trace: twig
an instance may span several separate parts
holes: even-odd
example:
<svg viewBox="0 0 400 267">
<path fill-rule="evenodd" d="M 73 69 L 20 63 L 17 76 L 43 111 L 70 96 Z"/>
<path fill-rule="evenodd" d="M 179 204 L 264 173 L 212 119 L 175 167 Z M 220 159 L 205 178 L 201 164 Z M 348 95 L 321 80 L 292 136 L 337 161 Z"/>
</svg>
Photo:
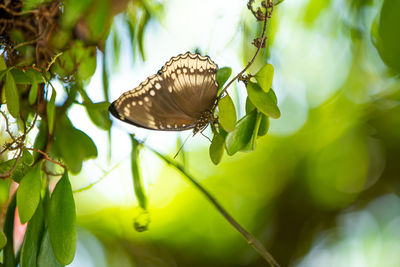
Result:
<svg viewBox="0 0 400 267">
<path fill-rule="evenodd" d="M 263 45 L 262 45 L 265 40 L 266 27 L 268 19 L 269 18 L 272 11 L 274 4 L 272 4 L 271 8 L 271 12 L 270 14 L 268 10 L 268 5 L 265 9 L 263 30 L 260 38 L 257 39 L 262 40 L 260 45 L 257 46 L 257 49 L 252 59 L 251 60 L 242 71 L 238 73 L 235 77 L 228 82 L 228 83 L 221 91 L 213 108 L 214 110 L 218 104 L 219 101 L 222 97 L 224 92 L 225 93 L 226 92 L 228 87 L 237 79 L 242 76 L 245 71 L 253 64 Z M 266 0 L 269 2 L 267 3 L 272 3 L 271 0 Z M 248 2 L 251 3 L 251 1 Z"/>
<path fill-rule="evenodd" d="M 10 53 L 17 49 L 17 48 L 22 47 L 24 46 L 33 44 L 37 42 L 43 38 L 43 36 L 39 35 L 39 37 L 35 39 L 20 43 L 17 45 L 16 45 L 13 47 L 12 48 L 10 52 Z"/>
<path fill-rule="evenodd" d="M 190 182 L 208 199 L 227 221 L 235 228 L 262 257 L 273 267 L 279 267 L 279 265 L 268 251 L 264 247 L 259 241 L 243 228 L 219 203 L 214 196 L 210 193 L 192 176 L 183 168 L 183 166 L 171 160 L 170 159 L 154 149 L 144 144 L 144 146 L 159 157 L 169 165 L 173 167 L 183 174 L 187 179 Z"/>
<path fill-rule="evenodd" d="M 13 166 L 8 172 L 0 174 L 0 178 L 3 179 L 10 177 L 12 175 L 18 164 L 19 160 L 21 157 L 23 149 L 21 148 L 16 158 L 16 160 Z"/>
<path fill-rule="evenodd" d="M 30 126 L 24 135 L 26 135 L 32 130 L 35 125 L 38 115 L 37 111 L 34 116 L 34 118 L 31 125 Z"/>
<path fill-rule="evenodd" d="M 8 133 L 10 137 L 13 141 L 14 142 L 16 142 L 16 139 L 11 132 L 9 128 L 9 123 L 8 119 L 6 115 L 3 111 L 0 110 L 0 112 L 3 116 L 5 120 L 6 126 L 6 132 Z"/>
<path fill-rule="evenodd" d="M 2 4 L 0 4 L 0 8 L 4 9 L 6 12 L 14 16 L 19 16 L 27 14 L 36 14 L 40 11 L 36 10 L 29 10 L 21 12 L 16 12 L 10 9 L 6 6 Z"/>
<path fill-rule="evenodd" d="M 45 158 L 47 160 L 64 168 L 65 171 L 67 171 L 67 167 L 65 165 L 58 161 L 51 159 L 47 153 L 42 151 L 38 149 L 30 148 L 26 147 L 26 149 L 32 151 L 42 154 Z"/>
<path fill-rule="evenodd" d="M 46 69 L 46 72 L 48 72 L 53 64 L 54 64 L 58 57 L 62 55 L 63 53 L 64 52 L 59 52 L 61 53 L 56 54 L 52 59 L 50 63 L 48 65 Z"/>
</svg>

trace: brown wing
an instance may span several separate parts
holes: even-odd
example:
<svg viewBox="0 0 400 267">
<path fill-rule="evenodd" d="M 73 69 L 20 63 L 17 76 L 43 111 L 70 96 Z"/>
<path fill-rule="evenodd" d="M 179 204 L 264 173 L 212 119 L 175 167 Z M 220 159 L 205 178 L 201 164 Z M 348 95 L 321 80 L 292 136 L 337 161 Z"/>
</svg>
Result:
<svg viewBox="0 0 400 267">
<path fill-rule="evenodd" d="M 187 53 L 170 59 L 158 73 L 149 77 L 136 88 L 123 94 L 115 101 L 111 105 L 109 109 L 112 114 L 119 119 L 128 123 L 145 128 L 159 130 L 184 130 L 193 128 L 197 120 L 203 112 L 211 108 L 215 100 L 217 92 L 216 74 L 217 66 L 209 58 L 194 54 Z"/>
<path fill-rule="evenodd" d="M 173 95 L 173 99 L 185 113 L 194 118 L 199 118 L 203 112 L 210 109 L 214 103 L 217 95 L 218 85 L 216 81 L 216 74 L 218 66 L 208 57 L 188 52 L 182 55 L 179 55 L 170 59 L 158 73 L 162 76 L 169 93 Z"/>
</svg>

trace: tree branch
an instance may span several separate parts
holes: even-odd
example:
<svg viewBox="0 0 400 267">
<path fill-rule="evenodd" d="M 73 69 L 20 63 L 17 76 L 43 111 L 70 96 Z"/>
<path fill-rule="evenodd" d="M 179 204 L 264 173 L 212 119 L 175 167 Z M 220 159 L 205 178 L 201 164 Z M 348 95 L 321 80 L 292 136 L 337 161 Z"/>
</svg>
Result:
<svg viewBox="0 0 400 267">
<path fill-rule="evenodd" d="M 271 266 L 275 267 L 279 267 L 279 265 L 268 251 L 264 247 L 259 241 L 248 232 L 228 213 L 211 193 L 210 193 L 192 176 L 185 170 L 183 166 L 173 161 L 164 155 L 152 148 L 142 143 L 144 146 L 146 148 L 155 154 L 159 157 L 165 162 L 179 171 L 191 183 L 205 196 L 220 213 L 247 241 L 251 245 Z"/>
</svg>

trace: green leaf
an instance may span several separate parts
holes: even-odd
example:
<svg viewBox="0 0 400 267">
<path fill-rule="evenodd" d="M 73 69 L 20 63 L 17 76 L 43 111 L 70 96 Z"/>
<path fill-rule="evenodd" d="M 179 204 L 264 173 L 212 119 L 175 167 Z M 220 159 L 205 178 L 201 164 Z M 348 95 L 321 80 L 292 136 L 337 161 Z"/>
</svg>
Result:
<svg viewBox="0 0 400 267">
<path fill-rule="evenodd" d="M 35 83 L 32 83 L 31 88 L 29 92 L 28 100 L 30 105 L 32 105 L 36 102 L 38 91 L 38 86 L 37 82 L 33 82 Z"/>
<path fill-rule="evenodd" d="M 58 182 L 52 194 L 48 212 L 48 228 L 51 245 L 56 258 L 61 264 L 66 265 L 70 264 L 74 258 L 77 243 L 76 218 L 75 205 L 71 185 L 66 171 Z"/>
<path fill-rule="evenodd" d="M 218 134 L 214 134 L 211 144 L 209 148 L 209 153 L 211 160 L 215 165 L 219 164 L 222 159 L 223 153 L 224 153 L 225 141 L 226 136 L 220 135 L 222 134 L 216 133 Z"/>
<path fill-rule="evenodd" d="M 16 203 L 16 196 L 14 195 L 11 200 L 10 203 L 7 208 L 4 225 L 4 232 L 6 236 L 7 240 L 7 243 L 3 250 L 3 266 L 6 267 L 15 267 L 16 265 L 16 261 L 14 253 L 14 240 L 13 236 L 14 224 L 15 215 Z"/>
<path fill-rule="evenodd" d="M 257 112 L 257 115 L 256 120 L 254 125 L 252 134 L 250 140 L 240 151 L 248 152 L 249 151 L 254 151 L 256 146 L 256 142 L 258 135 L 259 129 L 263 114 L 261 112 Z"/>
<path fill-rule="evenodd" d="M 4 70 L 0 70 L 0 81 L 2 81 L 4 77 L 9 71 L 11 69 L 6 69 Z"/>
<path fill-rule="evenodd" d="M 275 95 L 271 89 L 270 92 L 266 93 L 261 89 L 259 85 L 255 83 L 249 82 L 247 86 L 248 97 L 257 109 L 264 113 L 266 115 L 272 118 L 279 118 L 280 116 L 280 112 L 274 98 Z"/>
<path fill-rule="evenodd" d="M 48 231 L 46 230 L 43 236 L 37 261 L 37 266 L 40 267 L 50 267 L 48 266 L 55 267 L 62 267 L 63 265 L 59 263 L 55 257 L 50 241 Z"/>
<path fill-rule="evenodd" d="M 86 15 L 85 20 L 87 24 L 90 35 L 90 39 L 95 40 L 99 40 L 103 38 L 108 31 L 110 22 L 110 1 L 106 0 L 96 0 L 98 1 L 93 1 L 93 3 L 89 9 L 89 13 Z"/>
<path fill-rule="evenodd" d="M 229 78 L 232 72 L 232 69 L 229 67 L 225 67 L 218 69 L 216 78 L 218 85 L 218 95 L 219 95 L 223 87 L 223 86 Z"/>
<path fill-rule="evenodd" d="M 85 103 L 86 110 L 90 118 L 95 125 L 104 130 L 109 130 L 111 127 L 111 123 L 110 116 L 108 110 L 108 108 L 110 104 L 107 102 L 101 102 L 97 103 Z"/>
<path fill-rule="evenodd" d="M 219 122 L 224 129 L 228 132 L 232 132 L 235 128 L 236 120 L 237 120 L 235 107 L 233 102 L 229 95 L 224 96 L 226 97 L 221 98 L 218 104 L 219 114 L 219 119 L 218 117 Z"/>
<path fill-rule="evenodd" d="M 42 236 L 44 228 L 44 220 L 43 205 L 40 203 L 34 215 L 28 224 L 24 239 L 21 250 L 20 261 L 20 266 L 22 267 L 26 266 L 33 267 L 37 265 L 37 256 L 39 252 L 41 241 Z"/>
<path fill-rule="evenodd" d="M 262 116 L 258 132 L 258 136 L 262 136 L 266 135 L 269 129 L 269 118 L 263 114 L 260 115 Z"/>
<path fill-rule="evenodd" d="M 82 61 L 81 62 L 78 69 L 78 76 L 81 80 L 85 80 L 91 78 L 94 73 L 96 69 L 96 52 L 94 49 L 90 56 L 90 54 Z"/>
<path fill-rule="evenodd" d="M 42 74 L 39 72 L 32 69 L 28 69 L 27 71 L 23 71 L 20 69 L 16 69 L 14 68 L 10 70 L 14 78 L 16 84 L 32 84 L 33 81 L 41 81 L 42 79 Z"/>
<path fill-rule="evenodd" d="M 40 201 L 41 183 L 40 170 L 40 164 L 38 164 L 28 172 L 22 179 L 18 188 L 17 195 L 17 201 L 18 211 L 21 223 L 23 224 L 30 220 L 35 212 L 38 205 Z"/>
<path fill-rule="evenodd" d="M 0 250 L 4 248 L 6 246 L 7 242 L 7 238 L 3 231 L 4 230 L 0 230 Z"/>
<path fill-rule="evenodd" d="M 0 173 L 5 173 L 11 170 L 11 169 L 14 165 L 16 160 L 14 159 L 10 159 L 12 160 L 8 160 L 0 163 Z"/>
<path fill-rule="evenodd" d="M 29 10 L 31 10 L 37 7 L 38 6 L 48 2 L 50 2 L 50 0 L 25 0 L 23 3 L 23 9 L 24 11 Z"/>
<path fill-rule="evenodd" d="M 144 40 L 144 32 L 150 18 L 150 15 L 148 11 L 146 10 L 144 10 L 142 15 L 140 19 L 137 34 L 137 41 L 139 49 L 139 51 L 143 61 L 145 61 L 145 56 L 143 40 Z"/>
<path fill-rule="evenodd" d="M 83 132 L 73 127 L 68 119 L 65 116 L 62 122 L 62 119 L 56 126 L 55 136 L 55 141 L 52 150 L 55 155 L 61 157 L 65 162 L 71 172 L 75 173 L 79 173 L 82 167 L 82 162 L 87 159 L 97 157 L 97 149 L 94 143 L 90 137 Z"/>
<path fill-rule="evenodd" d="M 400 37 L 398 25 L 399 25 L 400 1 L 386 0 L 383 3 L 380 15 L 379 14 L 378 37 L 376 41 L 376 46 L 378 50 L 379 54 L 386 65 L 390 67 L 398 73 L 400 73 Z"/>
<path fill-rule="evenodd" d="M 48 102 L 47 103 L 47 115 L 49 131 L 49 134 L 52 134 L 54 130 L 54 124 L 56 112 L 55 105 L 56 95 L 56 91 L 53 89 L 50 101 Z"/>
<path fill-rule="evenodd" d="M 5 52 L 3 52 L 0 56 L 0 71 L 6 70 L 7 68 L 7 67 L 4 57 Z"/>
<path fill-rule="evenodd" d="M 272 82 L 274 73 L 274 69 L 272 65 L 270 64 L 266 64 L 259 70 L 255 76 L 255 78 L 257 81 L 257 82 L 262 89 L 263 91 L 267 93 L 270 89 L 272 85 Z"/>
<path fill-rule="evenodd" d="M 234 131 L 230 132 L 227 137 L 226 142 L 226 148 L 228 155 L 232 155 L 239 151 L 247 145 L 251 139 L 253 132 L 256 120 L 257 115 L 257 111 L 255 110 L 239 120 Z"/>
<path fill-rule="evenodd" d="M 64 2 L 64 7 L 65 7 L 62 14 L 62 22 L 64 27 L 69 28 L 73 27 L 77 21 L 85 12 L 91 4 L 92 0 L 87 1 L 77 0 L 67 0 L 65 1 Z"/>
<path fill-rule="evenodd" d="M 277 104 L 277 98 L 275 93 L 273 89 L 271 88 L 269 92 L 268 93 L 269 96 L 271 97 L 275 104 Z"/>
<path fill-rule="evenodd" d="M 13 77 L 11 73 L 7 71 L 6 75 L 5 88 L 5 92 L 7 104 L 7 107 L 10 114 L 15 118 L 19 117 L 19 107 L 20 109 L 19 102 L 19 96 L 17 88 Z"/>
<path fill-rule="evenodd" d="M 24 156 L 25 152 L 22 155 L 22 157 L 17 164 L 17 165 L 13 172 L 11 177 L 15 182 L 19 183 L 20 181 L 31 168 L 28 165 L 30 164 L 24 164 L 24 161 L 29 161 L 29 159 L 27 159 L 28 155 Z M 13 167 L 15 163 L 16 159 L 12 159 L 0 163 L 0 173 L 5 173 L 11 170 Z"/>
<path fill-rule="evenodd" d="M 131 160 L 131 167 L 134 189 L 134 191 L 140 207 L 145 210 L 147 210 L 148 206 L 148 201 L 145 190 L 142 177 L 140 172 L 139 155 L 139 144 L 137 140 L 135 139 L 133 135 L 130 135 L 132 143 Z"/>
<path fill-rule="evenodd" d="M 107 102 L 109 102 L 109 78 L 107 70 L 107 62 L 106 57 L 103 53 L 102 70 L 102 75 L 103 91 L 104 97 Z"/>
<path fill-rule="evenodd" d="M 13 173 L 11 178 L 16 182 L 19 183 L 24 176 L 32 169 L 31 167 L 25 164 L 22 164 L 20 161 L 17 165 L 17 166 Z"/>
<path fill-rule="evenodd" d="M 254 110 L 255 109 L 257 108 L 251 103 L 251 102 L 248 96 L 246 99 L 245 107 L 246 113 L 247 114 Z"/>
<path fill-rule="evenodd" d="M 21 159 L 24 164 L 29 165 L 29 166 L 33 164 L 34 161 L 33 158 L 32 154 L 25 148 L 24 147 L 22 157 Z"/>
</svg>

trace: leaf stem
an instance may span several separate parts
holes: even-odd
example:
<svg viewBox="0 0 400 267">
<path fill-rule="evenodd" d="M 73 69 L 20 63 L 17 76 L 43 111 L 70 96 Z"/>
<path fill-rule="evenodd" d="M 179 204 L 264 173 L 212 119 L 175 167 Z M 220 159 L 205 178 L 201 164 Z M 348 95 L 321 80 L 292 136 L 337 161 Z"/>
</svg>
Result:
<svg viewBox="0 0 400 267">
<path fill-rule="evenodd" d="M 274 267 L 279 267 L 279 265 L 269 252 L 266 250 L 262 244 L 239 224 L 222 206 L 213 195 L 209 192 L 191 175 L 185 170 L 183 166 L 173 161 L 167 157 L 156 150 L 144 144 L 145 148 L 146 148 L 155 154 L 165 162 L 179 171 L 191 183 L 205 196 L 220 213 L 247 241 L 269 264 Z"/>
</svg>

